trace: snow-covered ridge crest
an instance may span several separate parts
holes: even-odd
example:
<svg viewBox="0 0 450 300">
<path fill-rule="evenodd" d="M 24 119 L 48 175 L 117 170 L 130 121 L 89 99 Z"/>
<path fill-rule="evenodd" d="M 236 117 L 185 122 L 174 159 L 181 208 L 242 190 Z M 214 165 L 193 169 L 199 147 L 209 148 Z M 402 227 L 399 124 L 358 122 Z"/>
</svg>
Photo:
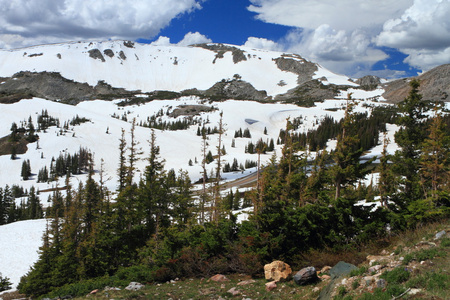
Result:
<svg viewBox="0 0 450 300">
<path fill-rule="evenodd" d="M 91 42 L 87 41 L 45 45 L 11 50 L 0 50 L 0 77 L 10 77 L 21 71 L 38 72 L 55 72 L 70 80 L 95 86 L 99 81 L 103 81 L 113 87 L 126 89 L 130 91 L 139 90 L 143 92 L 149 92 L 157 90 L 166 90 L 178 92 L 189 89 L 205 90 L 224 79 L 233 79 L 236 74 L 243 80 L 251 84 L 255 89 L 266 91 L 268 96 L 273 96 L 284 93 L 297 86 L 299 75 L 291 71 L 280 69 L 276 60 L 283 57 L 284 53 L 253 49 L 247 47 L 218 44 L 204 44 L 210 47 L 221 47 L 231 49 L 237 49 L 241 56 L 240 60 L 236 61 L 236 52 L 220 50 L 214 51 L 206 47 L 157 46 L 126 41 L 113 41 Z M 327 82 L 340 84 L 344 82 L 349 85 L 353 84 L 344 76 L 330 76 Z M 326 76 L 332 73 L 318 66 L 315 78 Z M 284 57 L 295 61 L 301 62 L 299 58 Z"/>
</svg>

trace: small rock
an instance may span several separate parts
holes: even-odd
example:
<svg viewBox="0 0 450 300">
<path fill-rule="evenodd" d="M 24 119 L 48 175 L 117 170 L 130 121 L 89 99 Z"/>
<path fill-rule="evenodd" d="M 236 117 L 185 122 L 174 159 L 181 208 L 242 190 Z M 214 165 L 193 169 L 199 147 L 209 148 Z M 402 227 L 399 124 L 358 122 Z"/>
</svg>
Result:
<svg viewBox="0 0 450 300">
<path fill-rule="evenodd" d="M 237 284 L 239 286 L 251 284 L 256 282 L 255 280 L 251 279 L 243 281 L 242 281 Z"/>
<path fill-rule="evenodd" d="M 345 279 L 342 279 L 341 284 L 342 285 L 346 285 L 347 283 L 347 278 L 343 278 Z"/>
<path fill-rule="evenodd" d="M 112 287 L 106 286 L 104 289 L 104 291 L 118 291 L 122 289 L 116 287 Z"/>
<path fill-rule="evenodd" d="M 226 292 L 229 293 L 233 296 L 236 296 L 240 294 L 241 292 L 234 287 L 230 289 Z"/>
<path fill-rule="evenodd" d="M 221 284 L 221 287 L 219 288 L 224 289 L 226 288 L 226 285 L 225 284 Z"/>
<path fill-rule="evenodd" d="M 312 290 L 312 292 L 316 293 L 320 291 L 320 288 L 318 287 L 314 287 Z"/>
<path fill-rule="evenodd" d="M 377 265 L 373 266 L 368 269 L 368 273 L 376 272 L 380 270 L 382 267 L 381 265 Z"/>
<path fill-rule="evenodd" d="M 313 267 L 307 267 L 302 269 L 294 275 L 294 281 L 299 285 L 303 285 L 314 282 L 318 280 L 318 275 L 317 277 L 316 269 Z"/>
<path fill-rule="evenodd" d="M 383 255 L 389 255 L 389 252 L 388 251 L 384 249 L 385 250 L 382 250 L 380 254 Z"/>
<path fill-rule="evenodd" d="M 292 270 L 289 265 L 281 261 L 275 261 L 273 262 L 264 266 L 264 271 L 266 280 L 278 281 L 282 281 L 287 280 L 289 279 L 292 273 Z"/>
<path fill-rule="evenodd" d="M 144 286 L 143 284 L 136 282 L 130 282 L 130 284 L 126 287 L 124 288 L 127 290 L 133 291 L 137 291 L 143 288 Z"/>
<path fill-rule="evenodd" d="M 437 233 L 436 232 L 435 238 L 436 240 L 440 239 L 446 235 L 446 231 L 444 230 L 441 231 Z"/>
<path fill-rule="evenodd" d="M 378 279 L 376 283 L 377 287 L 382 289 L 386 287 L 387 283 L 386 280 L 382 279 Z"/>
<path fill-rule="evenodd" d="M 88 294 L 95 294 L 100 290 L 96 289 L 94 290 L 93 290 Z"/>
<path fill-rule="evenodd" d="M 267 283 L 266 282 L 265 287 L 266 291 L 271 291 L 275 289 L 276 287 L 277 289 L 276 281 L 272 281 Z"/>
<path fill-rule="evenodd" d="M 421 289 L 411 288 L 409 292 L 408 291 L 408 295 L 415 295 L 421 292 L 422 291 Z"/>
<path fill-rule="evenodd" d="M 327 280 L 329 280 L 331 277 L 330 276 L 325 274 L 326 275 L 319 276 L 320 279 L 324 281 Z"/>
<path fill-rule="evenodd" d="M 327 266 L 323 267 L 320 271 L 320 273 L 325 274 L 323 273 L 328 273 L 331 268 L 330 266 Z"/>
<path fill-rule="evenodd" d="M 217 282 L 222 282 L 229 281 L 229 280 L 225 275 L 219 274 L 217 274 L 213 276 L 207 281 L 209 282 L 211 280 Z"/>
</svg>

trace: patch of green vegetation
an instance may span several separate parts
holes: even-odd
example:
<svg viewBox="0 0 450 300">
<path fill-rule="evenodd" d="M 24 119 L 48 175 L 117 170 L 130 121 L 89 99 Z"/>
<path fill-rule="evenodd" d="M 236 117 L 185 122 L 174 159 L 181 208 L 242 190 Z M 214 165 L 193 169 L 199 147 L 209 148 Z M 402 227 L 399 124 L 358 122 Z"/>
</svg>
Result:
<svg viewBox="0 0 450 300">
<path fill-rule="evenodd" d="M 410 276 L 410 272 L 404 267 L 398 267 L 390 271 L 385 272 L 379 277 L 385 279 L 388 283 L 392 283 L 399 284 L 404 282 L 408 280 Z"/>
<path fill-rule="evenodd" d="M 351 271 L 349 276 L 352 277 L 356 276 L 360 276 L 366 273 L 368 269 L 367 266 L 363 266 L 359 268 Z"/>
<path fill-rule="evenodd" d="M 425 289 L 429 291 L 439 292 L 447 290 L 447 292 L 450 288 L 450 275 L 445 273 L 441 270 L 436 271 L 431 271 L 421 274 L 413 278 L 406 283 L 406 286 L 410 288 L 418 288 Z"/>
<path fill-rule="evenodd" d="M 412 261 L 414 260 L 419 261 L 423 261 L 435 258 L 436 257 L 445 257 L 446 255 L 445 251 L 443 251 L 437 248 L 432 248 L 430 249 L 423 249 L 419 251 L 413 252 L 408 254 L 404 256 L 403 264 L 406 265 Z"/>
</svg>

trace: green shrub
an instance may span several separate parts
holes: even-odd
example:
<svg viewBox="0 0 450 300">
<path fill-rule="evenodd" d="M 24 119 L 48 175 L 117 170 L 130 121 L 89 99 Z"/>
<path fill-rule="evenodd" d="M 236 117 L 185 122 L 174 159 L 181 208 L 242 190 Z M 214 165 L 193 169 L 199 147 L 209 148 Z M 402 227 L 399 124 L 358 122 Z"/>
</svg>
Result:
<svg viewBox="0 0 450 300">
<path fill-rule="evenodd" d="M 357 269 L 355 269 L 351 271 L 349 276 L 351 277 L 356 276 L 360 276 L 366 273 L 368 269 L 367 266 L 363 266 Z"/>
<path fill-rule="evenodd" d="M 426 273 L 418 275 L 407 282 L 406 286 L 412 288 L 418 288 L 425 289 L 431 291 L 442 291 L 450 289 L 450 277 L 448 274 L 433 272 L 426 272 Z"/>
<path fill-rule="evenodd" d="M 395 284 L 399 284 L 404 282 L 408 280 L 410 276 L 410 273 L 406 268 L 402 267 L 398 267 L 390 271 L 384 272 L 380 277 L 384 279 L 389 283 Z"/>
<path fill-rule="evenodd" d="M 407 264 L 413 260 L 419 261 L 423 261 L 435 258 L 436 257 L 445 257 L 446 255 L 447 254 L 443 251 L 436 248 L 433 248 L 429 249 L 425 249 L 405 255 L 403 262 L 403 264 Z"/>
<path fill-rule="evenodd" d="M 441 242 L 441 247 L 450 247 L 450 238 L 443 238 Z"/>
<path fill-rule="evenodd" d="M 8 280 L 11 280 L 7 277 L 2 277 L 1 272 L 0 275 L 0 292 L 3 291 L 10 289 L 11 289 L 11 282 Z"/>
</svg>

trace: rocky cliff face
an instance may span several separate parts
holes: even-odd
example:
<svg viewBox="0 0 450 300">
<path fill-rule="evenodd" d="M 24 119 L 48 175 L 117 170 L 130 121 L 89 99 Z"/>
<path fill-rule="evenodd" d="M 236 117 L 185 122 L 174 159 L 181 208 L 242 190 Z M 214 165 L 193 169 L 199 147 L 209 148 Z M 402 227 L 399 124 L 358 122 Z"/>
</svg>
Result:
<svg viewBox="0 0 450 300">
<path fill-rule="evenodd" d="M 450 101 L 450 64 L 446 64 L 437 67 L 417 77 L 420 82 L 420 86 L 419 91 L 422 95 L 424 100 L 439 101 Z M 383 97 L 389 101 L 395 103 L 399 102 L 406 98 L 410 90 L 409 84 L 410 78 L 396 80 L 388 83 L 382 86 L 386 89 Z"/>
</svg>

